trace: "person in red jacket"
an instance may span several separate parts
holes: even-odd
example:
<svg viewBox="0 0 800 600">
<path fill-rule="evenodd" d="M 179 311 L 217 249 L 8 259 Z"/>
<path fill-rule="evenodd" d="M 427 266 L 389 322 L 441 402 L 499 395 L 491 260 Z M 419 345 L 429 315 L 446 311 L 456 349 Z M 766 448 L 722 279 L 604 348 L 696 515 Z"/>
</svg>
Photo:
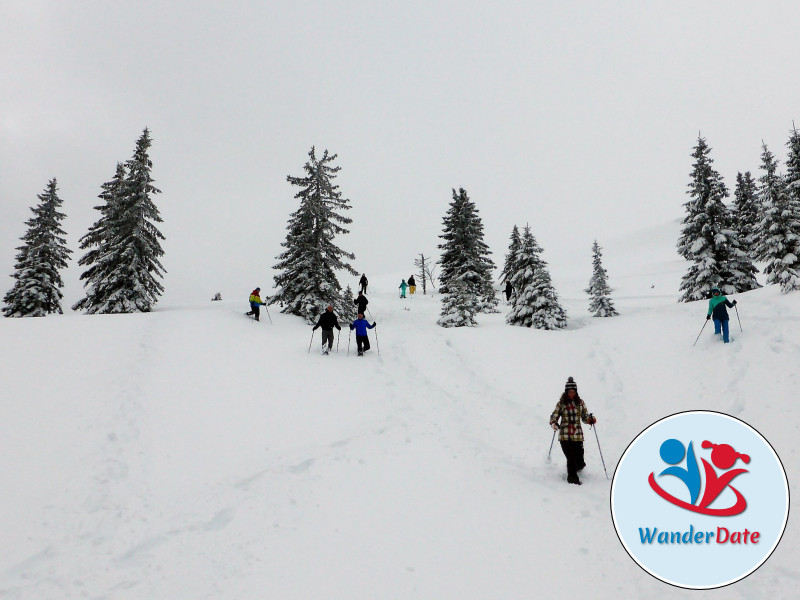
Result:
<svg viewBox="0 0 800 600">
<path fill-rule="evenodd" d="M 260 296 L 260 287 L 256 287 L 253 291 L 250 296 L 249 300 L 251 308 L 252 309 L 248 312 L 244 314 L 249 315 L 254 315 L 255 320 L 258 321 L 260 320 L 260 306 L 265 305 Z"/>
</svg>

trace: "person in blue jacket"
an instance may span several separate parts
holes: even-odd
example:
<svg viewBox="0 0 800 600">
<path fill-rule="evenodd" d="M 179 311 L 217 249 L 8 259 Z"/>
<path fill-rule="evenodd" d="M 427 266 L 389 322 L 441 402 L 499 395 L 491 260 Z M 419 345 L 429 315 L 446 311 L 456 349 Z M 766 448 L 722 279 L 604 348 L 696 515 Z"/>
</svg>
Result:
<svg viewBox="0 0 800 600">
<path fill-rule="evenodd" d="M 709 305 L 707 319 L 708 320 L 713 318 L 715 327 L 715 335 L 722 333 L 723 343 L 729 343 L 729 316 L 726 307 L 734 307 L 737 303 L 736 299 L 731 303 L 726 296 L 722 295 L 720 289 L 716 287 L 712 289 L 712 296 L 709 301 Z"/>
<path fill-rule="evenodd" d="M 356 340 L 358 352 L 358 356 L 363 356 L 365 352 L 370 349 L 369 339 L 367 333 L 367 329 L 371 329 L 376 326 L 376 322 L 372 322 L 371 326 L 365 318 L 363 314 L 359 313 L 357 320 L 350 324 L 350 329 L 356 331 Z"/>
</svg>

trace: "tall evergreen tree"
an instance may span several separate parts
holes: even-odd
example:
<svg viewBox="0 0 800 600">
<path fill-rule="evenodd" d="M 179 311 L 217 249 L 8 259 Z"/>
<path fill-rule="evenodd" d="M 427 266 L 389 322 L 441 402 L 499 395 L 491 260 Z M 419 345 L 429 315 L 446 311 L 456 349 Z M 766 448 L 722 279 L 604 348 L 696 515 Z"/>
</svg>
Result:
<svg viewBox="0 0 800 600">
<path fill-rule="evenodd" d="M 777 161 L 764 143 L 762 147 L 762 166 L 763 174 L 759 179 L 759 198 L 764 216 L 756 229 L 755 236 L 757 240 L 755 250 L 757 258 L 766 263 L 764 269 L 768 284 L 779 284 L 783 293 L 800 289 L 800 189 L 800 137 L 795 129 L 789 141 L 789 159 L 787 163 L 788 170 L 786 178 L 777 173 Z"/>
<path fill-rule="evenodd" d="M 509 279 L 516 292 L 512 299 L 512 307 L 506 318 L 508 324 L 549 330 L 565 328 L 567 324 L 566 312 L 560 304 L 547 269 L 547 264 L 541 257 L 542 249 L 526 224 L 512 263 L 516 271 L 509 274 Z"/>
<path fill-rule="evenodd" d="M 500 283 L 505 283 L 516 270 L 514 263 L 514 258 L 521 244 L 521 237 L 516 223 L 513 227 L 510 237 L 508 252 L 506 255 L 504 265 L 499 278 Z"/>
<path fill-rule="evenodd" d="M 754 258 L 751 252 L 754 241 L 754 231 L 757 224 L 760 220 L 760 208 L 758 200 L 756 183 L 749 170 L 743 174 L 740 171 L 737 175 L 737 183 L 734 195 L 734 216 L 735 228 L 741 243 L 743 243 L 749 255 Z"/>
<path fill-rule="evenodd" d="M 472 327 L 477 324 L 474 317 L 480 310 L 480 300 L 475 294 L 473 283 L 458 278 L 450 280 L 446 292 L 442 292 L 442 309 L 437 324 L 445 328 L 456 327 Z"/>
<path fill-rule="evenodd" d="M 700 137 L 693 153 L 694 162 L 688 194 L 690 198 L 684 205 L 687 211 L 678 245 L 679 254 L 693 263 L 682 279 L 680 288 L 684 293 L 680 300 L 684 302 L 706 298 L 713 287 L 720 287 L 724 293 L 742 292 L 759 287 L 755 277 L 756 269 L 745 253 L 733 226 L 733 219 L 723 201 L 729 194 L 720 174 L 713 167 L 713 161 L 709 156 L 710 150 L 704 138 Z"/>
<path fill-rule="evenodd" d="M 450 282 L 460 280 L 467 288 L 463 293 L 470 293 L 476 298 L 479 312 L 497 312 L 498 302 L 493 285 L 493 272 L 496 267 L 490 258 L 491 252 L 484 241 L 482 222 L 475 205 L 469 198 L 465 190 L 461 187 L 457 192 L 453 188 L 453 199 L 443 220 L 443 233 L 439 236 L 444 242 L 437 247 L 443 251 L 439 261 L 441 268 L 440 279 L 440 293 L 448 294 Z"/>
<path fill-rule="evenodd" d="M 353 221 L 342 215 L 342 211 L 350 209 L 349 200 L 343 198 L 338 186 L 333 183 L 341 167 L 331 165 L 338 155 L 329 155 L 327 149 L 318 160 L 313 146 L 309 153 L 309 160 L 304 167 L 306 177 L 287 177 L 289 183 L 300 188 L 295 197 L 301 202 L 298 210 L 291 214 L 287 227 L 288 231 L 286 241 L 281 244 L 285 249 L 277 258 L 279 262 L 273 267 L 279 272 L 274 278 L 277 291 L 269 300 L 271 304 L 281 302 L 283 306 L 282 312 L 302 316 L 310 323 L 314 322 L 321 308 L 340 299 L 342 289 L 336 275 L 337 271 L 343 270 L 353 275 L 359 274 L 343 259 L 355 260 L 355 254 L 346 252 L 334 244 L 335 236 L 350 232 L 343 227 Z"/>
<path fill-rule="evenodd" d="M 589 311 L 592 312 L 594 317 L 613 317 L 619 314 L 616 310 L 610 297 L 611 289 L 607 281 L 607 272 L 602 263 L 602 250 L 596 239 L 592 245 L 593 259 L 593 274 L 588 287 L 585 291 L 590 297 L 590 304 Z"/>
<path fill-rule="evenodd" d="M 115 178 L 104 185 L 100 197 L 107 203 L 97 208 L 103 214 L 82 239 L 82 248 L 93 248 L 81 259 L 80 264 L 93 264 L 81 277 L 86 280 L 87 295 L 72 308 L 90 313 L 114 313 L 149 312 L 165 289 L 158 279 L 163 277 L 164 268 L 159 259 L 164 253 L 159 241 L 165 239 L 155 224 L 163 221 L 152 197 L 162 192 L 153 185 L 152 166 L 148 151 L 152 143 L 149 131 L 146 127 L 136 143 L 133 156 L 122 167 L 118 166 Z"/>
<path fill-rule="evenodd" d="M 66 247 L 65 233 L 60 224 L 66 215 L 59 211 L 63 202 L 58 195 L 57 181 L 54 177 L 47 185 L 43 193 L 37 196 L 40 202 L 36 207 L 30 208 L 34 216 L 26 222 L 28 230 L 21 240 L 25 243 L 17 249 L 15 270 L 12 276 L 15 281 L 14 286 L 4 297 L 5 306 L 3 310 L 6 317 L 37 317 L 56 312 L 62 313 L 61 300 L 63 296 L 60 290 L 64 285 L 59 270 L 66 267 L 71 250 Z"/>
</svg>

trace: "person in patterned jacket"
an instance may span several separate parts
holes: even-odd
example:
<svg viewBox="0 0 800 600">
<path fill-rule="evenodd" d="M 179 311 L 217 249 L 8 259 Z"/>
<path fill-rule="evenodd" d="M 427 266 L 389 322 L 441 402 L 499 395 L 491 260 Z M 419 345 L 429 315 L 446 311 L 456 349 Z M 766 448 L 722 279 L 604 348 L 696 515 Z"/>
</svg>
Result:
<svg viewBox="0 0 800 600">
<path fill-rule="evenodd" d="M 553 429 L 559 432 L 559 439 L 562 450 L 567 460 L 568 483 L 582 485 L 577 472 L 585 468 L 583 441 L 583 435 L 581 423 L 594 424 L 597 420 L 587 409 L 585 404 L 578 394 L 577 385 L 573 378 L 569 377 L 565 385 L 565 389 L 550 418 L 550 424 Z"/>
</svg>

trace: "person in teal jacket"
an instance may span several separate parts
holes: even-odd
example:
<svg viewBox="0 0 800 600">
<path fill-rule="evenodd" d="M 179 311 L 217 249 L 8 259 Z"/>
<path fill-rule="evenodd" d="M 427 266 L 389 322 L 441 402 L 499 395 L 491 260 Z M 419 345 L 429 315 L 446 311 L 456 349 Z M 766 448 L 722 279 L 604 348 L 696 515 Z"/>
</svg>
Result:
<svg viewBox="0 0 800 600">
<path fill-rule="evenodd" d="M 406 298 L 406 289 L 408 288 L 408 284 L 406 283 L 405 279 L 403 279 L 399 287 L 401 291 L 400 296 L 402 298 Z"/>
<path fill-rule="evenodd" d="M 723 343 L 729 343 L 729 316 L 726 307 L 734 307 L 737 303 L 736 299 L 731 303 L 726 296 L 722 295 L 720 289 L 716 287 L 712 289 L 712 296 L 709 301 L 709 305 L 707 319 L 708 320 L 713 318 L 715 327 L 715 335 L 722 333 Z"/>
</svg>

